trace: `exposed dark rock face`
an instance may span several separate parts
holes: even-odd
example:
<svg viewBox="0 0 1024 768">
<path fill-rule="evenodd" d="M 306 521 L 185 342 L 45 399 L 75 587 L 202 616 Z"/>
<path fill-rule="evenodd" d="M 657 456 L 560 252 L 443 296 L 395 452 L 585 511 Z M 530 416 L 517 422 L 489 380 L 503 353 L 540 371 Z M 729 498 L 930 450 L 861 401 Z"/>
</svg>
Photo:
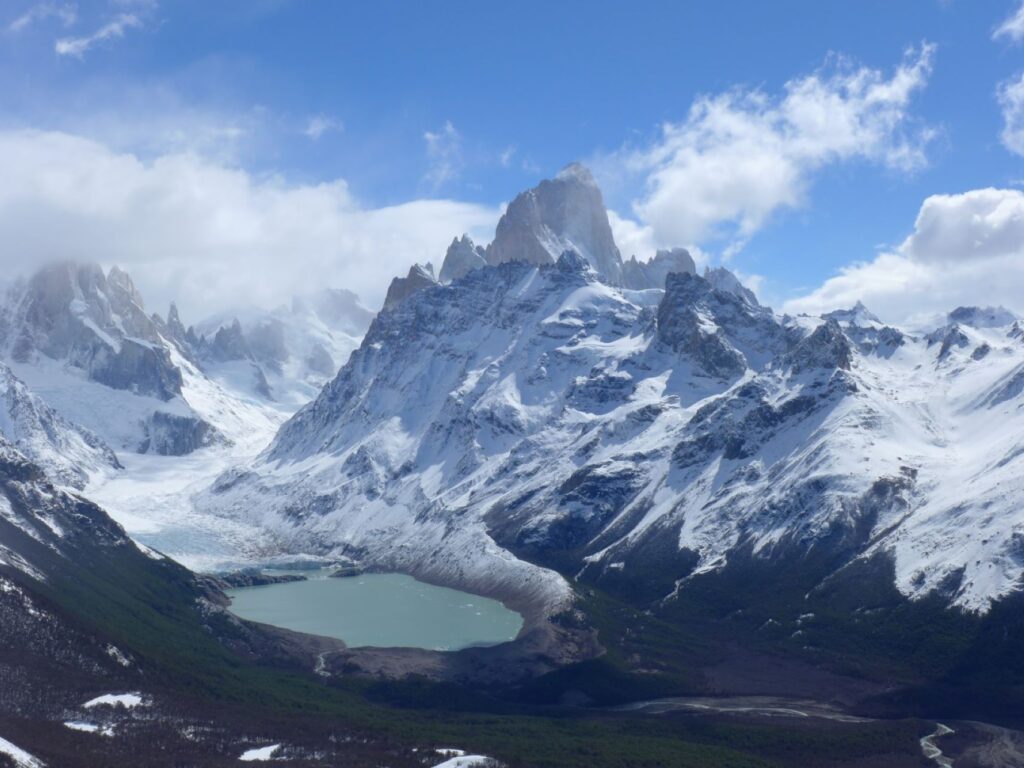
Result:
<svg viewBox="0 0 1024 768">
<path fill-rule="evenodd" d="M 252 360 L 253 355 L 248 342 L 237 317 L 230 325 L 219 328 L 207 348 L 207 354 L 213 359 L 219 361 Z"/>
<path fill-rule="evenodd" d="M 971 343 L 968 337 L 958 325 L 954 324 L 936 330 L 930 334 L 927 338 L 929 346 L 937 343 L 940 345 L 937 358 L 940 362 L 946 360 L 954 349 L 966 347 Z"/>
<path fill-rule="evenodd" d="M 770 312 L 750 303 L 743 294 L 716 288 L 706 279 L 690 273 L 673 273 L 668 275 L 665 294 L 657 311 L 657 332 L 659 341 L 674 351 L 688 356 L 708 375 L 726 379 L 737 377 L 750 365 L 757 367 L 786 346 L 786 334 Z"/>
<path fill-rule="evenodd" d="M 137 451 L 141 453 L 153 453 L 163 455 L 184 455 L 222 440 L 222 436 L 208 423 L 193 415 L 178 415 L 156 410 L 144 424 L 144 439 Z"/>
<path fill-rule="evenodd" d="M 1017 317 L 1010 311 L 1002 307 L 992 307 L 960 306 L 948 314 L 948 323 L 977 328 L 992 328 L 1008 326 L 1017 322 Z"/>
<path fill-rule="evenodd" d="M 797 373 L 810 369 L 834 369 L 849 370 L 851 365 L 852 351 L 849 341 L 838 323 L 832 319 L 828 319 L 798 344 L 787 356 L 786 361 L 793 371 Z"/>
</svg>

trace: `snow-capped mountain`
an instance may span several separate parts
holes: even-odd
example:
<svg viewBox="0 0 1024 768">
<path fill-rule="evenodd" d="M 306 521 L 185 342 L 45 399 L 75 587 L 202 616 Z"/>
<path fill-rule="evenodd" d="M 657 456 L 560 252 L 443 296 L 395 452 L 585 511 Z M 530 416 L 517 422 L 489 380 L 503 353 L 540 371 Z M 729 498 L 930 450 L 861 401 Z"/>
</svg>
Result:
<svg viewBox="0 0 1024 768">
<path fill-rule="evenodd" d="M 564 574 L 596 582 L 656 566 L 667 579 L 666 598 L 698 574 L 719 572 L 735 557 L 773 558 L 829 550 L 844 564 L 881 555 L 893 562 L 895 585 L 910 598 L 936 593 L 949 603 L 977 611 L 1022 586 L 1024 521 L 1018 502 L 1024 493 L 1023 346 L 1018 325 L 952 325 L 923 337 L 883 325 L 861 306 L 823 318 L 777 316 L 725 269 L 696 275 L 689 262 L 668 275 L 663 288 L 625 289 L 619 274 L 595 270 L 596 248 L 551 224 L 564 221 L 558 196 L 533 196 L 526 220 L 513 205 L 498 226 L 499 240 L 524 243 L 522 260 L 502 245 L 500 264 L 474 268 L 447 284 L 428 280 L 377 315 L 360 347 L 318 398 L 288 421 L 251 470 L 227 472 L 197 503 L 203 511 L 262 523 L 298 550 L 333 552 L 506 599 L 513 606 L 563 606 L 572 591 Z M 541 242 L 586 246 L 587 255 L 569 249 L 550 264 L 534 246 Z M 575 185 L 586 176 L 574 167 L 558 184 Z"/>
<path fill-rule="evenodd" d="M 622 281 L 622 259 L 614 240 L 600 190 L 589 170 L 576 162 L 564 168 L 554 179 L 542 181 L 538 186 L 519 195 L 511 202 L 498 224 L 494 239 L 485 251 L 488 264 L 495 265 L 511 261 L 522 261 L 536 265 L 552 265 L 565 250 L 575 250 L 608 282 L 617 285 Z"/>
<path fill-rule="evenodd" d="M 38 396 L 68 420 L 81 425 L 101 437 L 115 449 L 179 455 L 227 439 L 209 418 L 191 405 L 185 396 L 196 369 L 183 367 L 181 351 L 160 331 L 164 321 L 147 315 L 141 297 L 127 274 L 115 267 L 106 273 L 96 264 L 59 263 L 44 268 L 9 291 L 0 314 L 0 349 L 14 373 Z"/>
<path fill-rule="evenodd" d="M 329 289 L 294 299 L 291 305 L 270 312 L 254 309 L 213 318 L 196 328 L 186 329 L 173 303 L 166 318 L 146 312 L 142 297 L 127 274 L 115 267 L 106 272 L 95 264 L 60 263 L 45 267 L 28 279 L 12 285 L 0 306 L 0 358 L 8 363 L 22 413 L 26 413 L 29 393 L 34 410 L 48 426 L 10 433 L 20 446 L 48 469 L 56 466 L 24 443 L 27 432 L 48 433 L 54 457 L 62 456 L 80 469 L 65 467 L 57 474 L 60 481 L 80 485 L 85 475 L 111 463 L 99 455 L 88 457 L 78 442 L 91 440 L 119 451 L 181 456 L 202 448 L 259 439 L 317 393 L 357 345 L 372 316 L 349 291 Z M 48 415 L 60 414 L 59 423 Z"/>
<path fill-rule="evenodd" d="M 43 469 L 54 483 L 82 489 L 92 474 L 109 469 L 120 469 L 120 465 L 113 451 L 97 436 L 62 417 L 18 380 L 7 366 L 0 362 L 0 434 Z"/>
<path fill-rule="evenodd" d="M 537 265 L 552 265 L 567 249 L 579 253 L 606 284 L 639 290 L 664 287 L 667 274 L 675 272 L 697 273 L 694 260 L 685 248 L 659 250 L 650 261 L 639 261 L 635 255 L 624 262 L 614 241 L 600 189 L 589 170 L 577 163 L 571 163 L 552 180 L 546 180 L 515 198 L 498 224 L 494 241 L 485 247 L 474 243 L 467 234 L 455 238 L 445 254 L 439 274 L 435 277 L 431 265 L 415 265 L 406 278 L 395 278 L 386 308 L 405 296 L 434 282 L 448 283 L 487 265 L 493 266 L 510 261 L 523 261 Z M 729 278 L 740 284 L 729 272 L 720 271 Z"/>
<path fill-rule="evenodd" d="M 373 313 L 364 307 L 354 293 L 341 289 L 324 289 L 314 293 L 294 297 L 290 304 L 267 311 L 255 307 L 226 311 L 202 321 L 185 333 L 186 347 L 192 351 L 206 373 L 230 386 L 246 388 L 261 396 L 295 408 L 311 400 L 334 375 L 358 344 L 373 318 Z"/>
</svg>

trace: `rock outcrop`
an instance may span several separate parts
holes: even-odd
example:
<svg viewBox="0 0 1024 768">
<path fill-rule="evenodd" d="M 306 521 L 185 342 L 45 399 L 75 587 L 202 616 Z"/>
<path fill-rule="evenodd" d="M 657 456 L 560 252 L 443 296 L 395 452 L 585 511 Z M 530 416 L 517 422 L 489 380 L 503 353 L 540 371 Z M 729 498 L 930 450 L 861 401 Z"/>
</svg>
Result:
<svg viewBox="0 0 1024 768">
<path fill-rule="evenodd" d="M 589 171 L 580 164 L 574 163 L 565 167 L 554 179 L 542 181 L 537 187 L 520 194 L 512 201 L 498 223 L 494 241 L 486 248 L 486 261 L 492 265 L 521 260 L 534 265 L 552 265 L 565 250 L 573 250 L 581 254 L 605 281 L 615 286 L 622 283 L 622 259 L 613 238 L 601 192 Z"/>
</svg>

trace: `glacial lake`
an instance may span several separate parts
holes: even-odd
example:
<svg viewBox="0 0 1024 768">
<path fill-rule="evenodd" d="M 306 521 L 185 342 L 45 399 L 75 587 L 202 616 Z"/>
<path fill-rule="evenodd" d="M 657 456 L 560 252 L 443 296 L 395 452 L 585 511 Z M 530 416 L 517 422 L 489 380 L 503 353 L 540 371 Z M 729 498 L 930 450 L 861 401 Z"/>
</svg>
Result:
<svg viewBox="0 0 1024 768">
<path fill-rule="evenodd" d="M 499 644 L 515 638 L 523 624 L 523 618 L 497 601 L 447 588 L 430 585 L 401 574 L 374 574 L 337 578 L 318 573 L 302 581 L 226 590 L 232 601 L 230 610 L 241 618 L 301 632 L 340 639 L 350 647 L 411 647 L 443 651 Z"/>
</svg>

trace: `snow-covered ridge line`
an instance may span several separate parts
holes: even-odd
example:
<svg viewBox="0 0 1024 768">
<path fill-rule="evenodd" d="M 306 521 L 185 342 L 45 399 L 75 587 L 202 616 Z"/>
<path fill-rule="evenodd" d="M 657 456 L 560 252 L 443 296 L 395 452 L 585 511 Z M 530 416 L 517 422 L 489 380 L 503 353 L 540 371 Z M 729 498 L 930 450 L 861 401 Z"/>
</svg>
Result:
<svg viewBox="0 0 1024 768">
<path fill-rule="evenodd" d="M 535 258 L 488 263 L 491 251 L 458 239 L 449 250 L 451 282 L 437 282 L 429 271 L 401 286 L 333 382 L 287 423 L 251 469 L 227 472 L 196 502 L 201 511 L 267 527 L 293 550 L 345 555 L 501 597 L 564 606 L 570 586 L 544 563 L 598 582 L 661 562 L 684 590 L 686 576 L 720 570 L 740 551 L 764 558 L 819 546 L 840 547 L 853 558 L 885 554 L 896 562 L 896 586 L 910 598 L 938 592 L 954 605 L 977 611 L 1020 587 L 1024 562 L 1023 472 L 1024 344 L 1014 318 L 1001 310 L 958 309 L 937 334 L 916 335 L 882 324 L 862 305 L 821 318 L 776 316 L 724 269 L 698 274 L 678 257 L 661 290 L 634 291 L 597 262 L 601 228 L 592 229 L 583 254 L 567 250 L 555 261 L 532 247 L 567 235 L 550 227 L 580 228 L 543 209 L 551 189 L 562 189 L 551 206 L 577 205 L 576 173 L 526 198 L 496 239 L 515 237 Z"/>
</svg>

